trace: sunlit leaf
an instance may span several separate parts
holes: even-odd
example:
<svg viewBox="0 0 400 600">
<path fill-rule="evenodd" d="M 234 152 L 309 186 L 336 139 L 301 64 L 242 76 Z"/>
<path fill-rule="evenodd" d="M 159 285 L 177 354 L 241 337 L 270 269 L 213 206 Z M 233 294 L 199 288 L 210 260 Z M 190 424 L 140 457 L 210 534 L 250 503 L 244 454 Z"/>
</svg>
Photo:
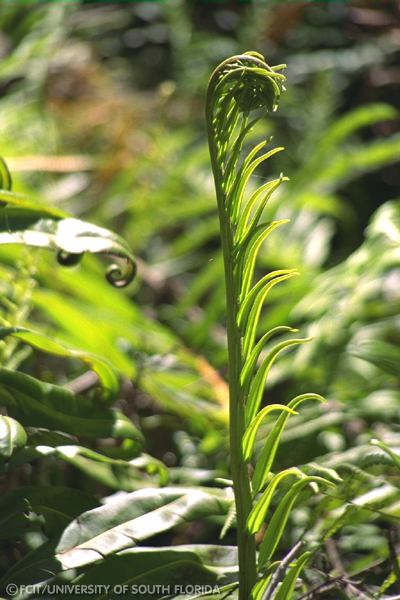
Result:
<svg viewBox="0 0 400 600">
<path fill-rule="evenodd" d="M 278 404 L 271 404 L 264 407 L 250 423 L 245 432 L 242 442 L 242 451 L 244 460 L 248 461 L 251 457 L 257 433 L 262 423 L 269 413 L 275 411 L 287 412 L 295 415 L 297 413 L 287 406 Z"/>
<path fill-rule="evenodd" d="M 269 572 L 268 574 L 260 579 L 253 588 L 252 591 L 251 600 L 262 600 L 264 596 L 270 582 L 272 576 L 272 572 Z"/>
<path fill-rule="evenodd" d="M 304 338 L 302 339 L 292 339 L 281 342 L 269 351 L 266 356 L 262 361 L 250 385 L 248 397 L 246 403 L 246 422 L 249 423 L 254 419 L 261 403 L 266 382 L 270 369 L 281 352 L 289 348 L 309 342 L 311 338 Z"/>
<path fill-rule="evenodd" d="M 0 340 L 10 335 L 20 340 L 41 351 L 63 357 L 77 358 L 83 362 L 98 375 L 100 383 L 102 387 L 102 397 L 108 400 L 112 400 L 116 398 L 119 390 L 119 384 L 117 375 L 109 363 L 104 359 L 95 355 L 69 348 L 42 334 L 28 329 L 17 327 L 11 328 L 0 328 Z"/>
<path fill-rule="evenodd" d="M 248 530 L 252 533 L 256 533 L 260 530 L 265 519 L 275 490 L 281 481 L 287 477 L 293 475 L 301 479 L 302 479 L 306 476 L 296 467 L 291 467 L 293 468 L 286 469 L 278 473 L 272 478 L 263 494 L 257 499 L 249 515 L 247 522 Z"/>
<path fill-rule="evenodd" d="M 305 567 L 307 563 L 310 559 L 313 553 L 306 551 L 294 561 L 289 567 L 286 573 L 281 585 L 278 590 L 275 596 L 275 600 L 287 600 L 293 597 L 293 592 L 294 592 L 297 580 L 300 574 Z"/>
<path fill-rule="evenodd" d="M 305 477 L 294 484 L 290 490 L 285 495 L 278 505 L 269 523 L 263 540 L 260 546 L 258 563 L 260 567 L 270 560 L 279 544 L 294 504 L 302 490 L 311 483 L 315 483 L 330 487 L 335 487 L 333 483 L 321 477 Z"/>
<path fill-rule="evenodd" d="M 283 413 L 278 418 L 272 429 L 268 435 L 262 450 L 258 456 L 252 482 L 254 492 L 256 493 L 262 488 L 268 477 L 279 446 L 279 442 L 290 414 L 291 413 Z M 295 411 L 304 401 L 311 400 L 315 400 L 319 402 L 325 402 L 324 398 L 317 394 L 310 393 L 300 395 L 291 400 L 287 406 Z"/>
<path fill-rule="evenodd" d="M 10 457 L 17 448 L 24 447 L 27 441 L 27 435 L 21 424 L 13 418 L 6 416 L 0 416 L 0 458 L 3 460 Z"/>
<path fill-rule="evenodd" d="M 117 258 L 121 261 L 120 265 L 113 264 L 109 267 L 106 275 L 109 282 L 118 287 L 126 286 L 132 281 L 136 273 L 136 263 L 128 245 L 123 239 L 106 229 L 72 218 L 67 218 L 56 221 L 45 219 L 37 223 L 35 229 L 0 233 L 0 244 L 20 244 L 34 247 L 51 249 L 57 251 L 57 259 L 60 264 L 67 266 L 75 265 L 79 262 L 85 252 L 97 254 L 102 254 Z"/>
<path fill-rule="evenodd" d="M 27 555 L 8 572 L 7 577 L 2 583 L 7 581 L 28 583 L 48 580 L 49 572 L 54 575 L 63 571 L 103 561 L 106 557 L 126 549 L 134 548 L 137 544 L 158 534 L 189 521 L 200 520 L 208 516 L 225 515 L 231 500 L 228 494 L 220 490 L 173 488 L 139 490 L 115 499 L 100 507 L 82 514 L 66 528 L 56 543 L 43 546 Z"/>
<path fill-rule="evenodd" d="M 250 229 L 249 233 L 240 244 L 240 248 L 238 248 L 239 259 L 238 262 L 238 268 L 241 273 L 241 298 L 245 299 L 250 290 L 253 278 L 257 256 L 262 244 L 275 229 L 288 222 L 287 218 L 281 220 L 263 224 L 257 226 L 253 229 Z"/>
<path fill-rule="evenodd" d="M 253 349 L 253 346 L 262 307 L 268 294 L 273 287 L 279 283 L 295 276 L 298 272 L 291 270 L 282 270 L 269 273 L 260 280 L 245 297 L 238 313 L 238 323 L 241 329 L 244 333 L 243 349 L 244 357 L 247 358 Z"/>
<path fill-rule="evenodd" d="M 253 210 L 256 209 L 254 217 L 251 222 L 251 228 L 258 224 L 258 220 L 268 201 L 276 189 L 280 186 L 283 181 L 287 181 L 289 179 L 282 175 L 277 179 L 266 183 L 262 185 L 254 192 L 246 203 L 244 208 L 240 216 L 236 230 L 236 236 L 235 241 L 240 242 L 248 230 L 248 221 Z M 258 203 L 258 208 L 256 208 Z"/>
<path fill-rule="evenodd" d="M 248 391 L 249 385 L 252 379 L 260 355 L 266 343 L 274 336 L 281 333 L 297 333 L 298 329 L 293 328 L 286 326 L 277 326 L 265 333 L 260 339 L 254 347 L 250 355 L 245 362 L 241 374 L 241 383 L 246 394 Z"/>
<path fill-rule="evenodd" d="M 29 375 L 0 368 L 0 403 L 8 408 L 9 413 L 25 426 L 38 427 L 45 427 L 73 434 L 96 438 L 103 437 L 125 437 L 136 441 L 140 446 L 143 442 L 142 435 L 132 422 L 119 411 L 99 405 L 96 401 L 86 397 L 77 395 L 63 387 L 41 382 Z"/>
<path fill-rule="evenodd" d="M 271 150 L 258 157 L 253 159 L 253 157 L 266 143 L 257 145 L 246 158 L 243 171 L 238 177 L 238 183 L 235 187 L 232 201 L 233 217 L 235 222 L 237 218 L 243 199 L 244 190 L 251 176 L 257 167 L 274 155 L 285 149 L 282 147 L 278 147 Z"/>
</svg>

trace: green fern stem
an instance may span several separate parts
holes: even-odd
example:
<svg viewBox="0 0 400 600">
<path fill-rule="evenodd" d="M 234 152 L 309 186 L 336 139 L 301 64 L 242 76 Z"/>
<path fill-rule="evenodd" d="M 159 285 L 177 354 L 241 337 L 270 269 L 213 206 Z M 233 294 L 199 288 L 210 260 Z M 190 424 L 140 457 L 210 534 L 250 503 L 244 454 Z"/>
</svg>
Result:
<svg viewBox="0 0 400 600">
<path fill-rule="evenodd" d="M 252 498 L 248 468 L 242 453 L 242 440 L 245 430 L 245 421 L 244 402 L 240 380 L 242 362 L 241 349 L 241 338 L 239 329 L 237 325 L 237 316 L 238 308 L 236 300 L 238 295 L 233 274 L 232 253 L 232 241 L 229 229 L 226 225 L 226 219 L 220 220 L 220 226 L 224 263 L 227 313 L 226 312 L 229 365 L 229 397 L 230 419 L 229 423 L 230 437 L 231 471 L 234 486 L 237 520 L 237 539 L 239 563 L 240 581 L 239 595 L 240 599 L 250 598 L 251 591 L 256 581 L 256 550 L 254 536 L 248 532 L 246 525 L 247 519 L 252 507 Z"/>
<path fill-rule="evenodd" d="M 276 109 L 280 95 L 284 88 L 285 77 L 279 72 L 284 65 L 270 67 L 259 53 L 250 52 L 229 58 L 218 66 L 211 77 L 207 93 L 206 111 L 209 145 L 217 199 L 225 277 L 230 419 L 229 417 L 231 467 L 237 518 L 237 538 L 239 565 L 239 600 L 261 600 L 266 592 L 269 598 L 273 594 L 281 574 L 279 570 L 271 579 L 274 558 L 293 507 L 303 489 L 311 485 L 335 486 L 330 480 L 316 476 L 308 476 L 297 468 L 287 469 L 270 477 L 281 436 L 290 415 L 297 414 L 295 409 L 307 400 L 325 401 L 320 395 L 309 393 L 296 396 L 287 405 L 271 404 L 261 408 L 264 389 L 270 368 L 279 354 L 288 348 L 307 342 L 309 338 L 294 338 L 281 341 L 268 350 L 265 346 L 267 342 L 277 334 L 297 331 L 287 326 L 278 326 L 265 333 L 258 339 L 258 328 L 262 309 L 267 296 L 273 287 L 296 274 L 294 270 L 274 270 L 257 280 L 255 271 L 258 252 L 268 236 L 288 220 L 263 221 L 263 211 L 271 195 L 285 179 L 282 175 L 276 180 L 263 184 L 251 193 L 247 185 L 256 168 L 283 148 L 274 148 L 259 155 L 268 143 L 268 139 L 259 143 L 246 153 L 242 152 L 244 142 L 252 127 L 261 118 L 262 110 L 272 111 Z M 256 459 L 254 473 L 250 482 L 248 464 L 252 458 L 257 431 L 265 417 L 274 410 L 280 412 Z M 288 570 L 276 597 L 282 599 L 291 597 L 298 575 L 310 558 L 310 552 L 306 551 Z M 272 516 L 268 516 L 271 500 L 277 486 L 288 476 L 299 478 L 279 502 Z M 261 530 L 266 519 L 268 526 L 256 556 L 255 537 Z"/>
<path fill-rule="evenodd" d="M 261 215 L 259 207 L 252 219 L 252 229 L 247 228 L 250 214 L 264 188 L 249 201 L 249 210 L 243 210 L 242 202 L 246 185 L 253 170 L 269 156 L 271 152 L 255 159 L 258 150 L 265 146 L 265 141 L 252 150 L 246 159 L 241 160 L 241 151 L 247 134 L 253 125 L 260 117 L 260 109 L 273 110 L 282 88 L 283 76 L 267 65 L 263 57 L 257 53 L 250 53 L 231 57 L 219 65 L 211 77 L 207 92 L 206 117 L 210 154 L 215 184 L 219 217 L 221 242 L 223 255 L 226 298 L 226 318 L 228 351 L 230 453 L 231 457 L 231 472 L 235 497 L 237 521 L 237 538 L 239 565 L 239 600 L 249 600 L 257 578 L 257 568 L 255 538 L 247 526 L 247 519 L 252 509 L 253 499 L 247 463 L 243 453 L 242 441 L 246 430 L 246 405 L 248 390 L 242 381 L 246 350 L 242 340 L 244 334 L 240 308 L 251 284 L 253 269 L 249 269 L 244 279 L 243 263 L 247 260 L 246 248 L 247 236 L 258 232 L 257 223 Z M 253 259 L 249 259 L 250 267 L 255 258 L 254 248 L 262 242 L 253 241 Z M 253 110 L 258 112 L 253 121 L 248 120 Z M 248 347 L 253 343 L 253 337 L 248 333 Z M 260 241 L 266 236 L 262 232 Z"/>
<path fill-rule="evenodd" d="M 223 190 L 223 174 L 217 156 L 217 150 L 212 123 L 212 102 L 208 99 L 206 111 L 210 154 L 215 183 L 219 216 L 220 234 L 224 265 L 226 304 L 226 317 L 228 352 L 229 408 L 230 417 L 229 422 L 231 471 L 234 490 L 236 510 L 238 555 L 240 576 L 239 587 L 239 600 L 248 600 L 257 577 L 256 560 L 256 549 L 254 536 L 247 531 L 246 522 L 252 507 L 252 499 L 250 481 L 247 465 L 243 458 L 241 441 L 245 430 L 245 416 L 240 377 L 242 365 L 241 346 L 241 337 L 237 317 L 239 308 L 238 303 L 239 294 L 234 275 L 233 252 L 233 239 L 229 216 L 226 211 L 226 194 Z"/>
</svg>

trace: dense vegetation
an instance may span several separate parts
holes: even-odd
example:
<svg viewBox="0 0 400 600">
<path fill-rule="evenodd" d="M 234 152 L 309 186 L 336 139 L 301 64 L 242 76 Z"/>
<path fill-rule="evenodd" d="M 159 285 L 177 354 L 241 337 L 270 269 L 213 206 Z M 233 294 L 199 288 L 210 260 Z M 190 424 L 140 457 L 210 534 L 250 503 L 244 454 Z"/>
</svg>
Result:
<svg viewBox="0 0 400 600">
<path fill-rule="evenodd" d="M 78 585 L 110 586 L 85 595 L 94 598 L 247 598 L 257 577 L 253 599 L 397 598 L 400 563 L 399 348 L 400 201 L 398 197 L 400 140 L 396 99 L 398 46 L 398 10 L 392 5 L 278 3 L 236 6 L 169 2 L 125 5 L 51 4 L 24 8 L 5 3 L 0 12 L 0 129 L 1 133 L 0 248 L 0 325 L 1 587 L 16 599 L 80 597 Z M 240 54 L 232 63 L 236 82 L 222 69 L 223 85 L 206 86 L 211 72 L 224 58 Z M 250 398 L 245 415 L 229 421 L 229 398 L 240 406 Z M 249 292 L 259 305 L 234 313 Z M 259 51 L 270 65 L 287 63 L 284 94 L 282 69 L 268 70 Z M 244 561 L 239 596 L 237 542 Z M 69 591 L 50 591 L 53 584 L 71 584 Z M 256 575 L 254 544 L 259 551 Z M 263 151 L 263 139 L 274 137 Z"/>
</svg>

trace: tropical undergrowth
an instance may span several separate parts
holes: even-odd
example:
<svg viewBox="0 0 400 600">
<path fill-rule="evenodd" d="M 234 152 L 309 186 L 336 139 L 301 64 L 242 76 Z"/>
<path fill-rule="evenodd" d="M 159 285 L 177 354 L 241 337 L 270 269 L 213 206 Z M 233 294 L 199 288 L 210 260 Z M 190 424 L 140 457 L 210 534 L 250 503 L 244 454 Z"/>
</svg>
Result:
<svg viewBox="0 0 400 600">
<path fill-rule="evenodd" d="M 284 181 L 279 175 L 281 156 L 271 157 L 266 166 L 278 174 L 272 182 L 260 164 L 261 180 L 251 175 L 246 194 L 236 193 L 236 199 L 257 201 L 256 180 L 264 187 L 258 200 L 277 187 L 264 211 L 249 212 L 248 219 L 286 220 L 260 248 L 255 273 L 262 278 L 271 271 L 302 272 L 278 287 L 273 275 L 266 309 L 245 344 L 248 352 L 253 334 L 260 340 L 269 329 L 281 336 L 298 325 L 310 341 L 283 355 L 272 366 L 264 394 L 245 437 L 232 436 L 245 478 L 252 475 L 251 517 L 245 529 L 243 515 L 236 515 L 228 460 L 225 310 L 218 226 L 205 146 L 194 146 L 188 131 L 175 132 L 152 125 L 147 133 L 155 162 L 136 155 L 134 168 L 123 166 L 105 192 L 107 203 L 97 205 L 89 195 L 94 220 L 103 224 L 123 216 L 125 234 L 141 258 L 141 277 L 125 290 L 114 290 L 104 278 L 102 265 L 90 255 L 93 250 L 116 255 L 122 270 L 135 260 L 125 242 L 86 222 L 87 207 L 78 198 L 51 187 L 57 206 L 47 200 L 42 177 L 14 175 L 13 191 L 7 168 L 2 168 L 1 273 L 1 351 L 2 445 L 4 489 L 2 500 L 2 585 L 66 581 L 74 583 L 147 583 L 219 585 L 222 596 L 237 594 L 238 574 L 236 540 L 257 535 L 259 596 L 305 598 L 314 588 L 321 597 L 351 597 L 361 592 L 382 597 L 396 589 L 398 501 L 396 456 L 389 453 L 400 444 L 393 424 L 398 418 L 398 362 L 396 358 L 398 300 L 394 290 L 399 261 L 398 201 L 387 202 L 372 218 L 361 246 L 335 267 L 323 268 L 336 224 L 355 217 L 340 199 L 340 184 L 394 159 L 398 142 L 395 136 L 358 146 L 351 139 L 358 130 L 395 117 L 394 109 L 382 104 L 361 108 L 329 124 L 315 147 L 310 138 L 308 159 Z M 28 136 L 38 139 L 49 154 L 54 152 L 47 135 L 49 123 L 38 120 L 35 106 L 25 107 L 18 92 L 3 102 L 3 140 L 9 154 L 30 153 Z M 248 153 L 258 145 L 268 125 L 275 128 L 275 142 L 282 143 L 273 112 L 248 129 L 242 153 L 233 154 L 228 190 Z M 264 336 L 259 358 L 258 390 L 275 354 L 274 347 Z M 262 106 L 250 106 L 254 87 L 241 88 L 240 106 L 254 118 L 261 116 Z M 237 137 L 226 127 L 211 133 L 228 136 L 220 159 L 226 161 Z M 50 14 L 46 43 L 55 48 L 61 27 Z M 291 414 L 283 404 L 310 391 L 316 395 Z M 72 188 L 97 177 L 96 167 L 84 165 Z M 33 62 L 41 50 L 34 37 L 26 38 L 26 54 Z M 61 268 L 47 250 L 29 250 L 31 244 L 52 249 L 69 268 Z M 24 117 L 27 138 L 16 136 L 17 115 Z M 136 202 L 120 208 L 132 185 Z M 229 89 L 222 84 L 217 100 L 228 103 Z M 309 485 L 309 476 L 333 482 L 335 489 L 321 482 Z M 264 534 L 271 519 L 283 526 Z M 93 190 L 108 174 L 100 169 Z M 371 445 L 371 437 L 382 439 L 387 446 Z M 264 100 L 272 108 L 269 82 Z M 278 344 L 283 351 L 291 341 L 280 338 Z M 183 198 L 181 205 L 169 201 L 178 194 Z M 162 237 L 169 227 L 178 235 Z M 234 232 L 238 221 L 226 220 Z M 255 580 L 254 558 L 249 578 Z M 246 56 L 239 69 L 253 61 Z"/>
</svg>

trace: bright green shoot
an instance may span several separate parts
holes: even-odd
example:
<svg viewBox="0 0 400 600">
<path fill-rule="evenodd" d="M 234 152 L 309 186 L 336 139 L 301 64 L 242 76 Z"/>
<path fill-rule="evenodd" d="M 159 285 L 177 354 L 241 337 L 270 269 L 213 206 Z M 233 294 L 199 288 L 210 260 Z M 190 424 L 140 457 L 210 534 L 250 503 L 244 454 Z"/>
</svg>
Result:
<svg viewBox="0 0 400 600">
<path fill-rule="evenodd" d="M 294 270 L 278 270 L 267 274 L 258 281 L 254 281 L 257 256 L 263 243 L 274 230 L 288 221 L 263 222 L 265 204 L 286 178 L 281 175 L 278 179 L 265 183 L 251 193 L 247 192 L 249 181 L 256 168 L 283 148 L 275 148 L 260 154 L 270 140 L 259 143 L 244 158 L 242 151 L 249 132 L 265 111 L 275 111 L 284 88 L 285 77 L 281 72 L 285 65 L 270 67 L 259 53 L 249 52 L 228 59 L 217 68 L 211 77 L 208 89 L 206 111 L 209 145 L 217 199 L 224 264 L 226 291 L 226 311 L 229 366 L 231 468 L 235 495 L 240 578 L 239 585 L 239 599 L 260 598 L 268 587 L 274 565 L 271 561 L 281 538 L 292 508 L 300 493 L 308 486 L 316 490 L 318 485 L 333 485 L 319 477 L 308 477 L 298 469 L 290 469 L 274 476 L 270 473 L 283 431 L 290 416 L 297 413 L 295 409 L 305 400 L 324 401 L 317 394 L 305 394 L 296 398 L 287 406 L 275 404 L 260 409 L 268 373 L 279 354 L 287 348 L 304 343 L 307 339 L 293 339 L 281 341 L 271 350 L 264 352 L 267 343 L 275 335 L 297 331 L 285 326 L 276 327 L 257 340 L 259 320 L 266 298 L 275 285 L 285 281 L 297 274 Z M 289 475 L 299 479 L 286 494 L 274 513 L 262 543 L 257 561 L 255 535 L 262 529 L 275 488 Z M 279 414 L 266 439 L 251 481 L 248 464 L 252 459 L 257 432 L 264 421 L 272 411 Z M 288 570 L 284 589 L 294 590 L 297 575 L 307 562 L 310 552 L 299 557 L 292 572 Z M 254 499 L 269 480 L 269 485 L 259 499 Z"/>
</svg>

